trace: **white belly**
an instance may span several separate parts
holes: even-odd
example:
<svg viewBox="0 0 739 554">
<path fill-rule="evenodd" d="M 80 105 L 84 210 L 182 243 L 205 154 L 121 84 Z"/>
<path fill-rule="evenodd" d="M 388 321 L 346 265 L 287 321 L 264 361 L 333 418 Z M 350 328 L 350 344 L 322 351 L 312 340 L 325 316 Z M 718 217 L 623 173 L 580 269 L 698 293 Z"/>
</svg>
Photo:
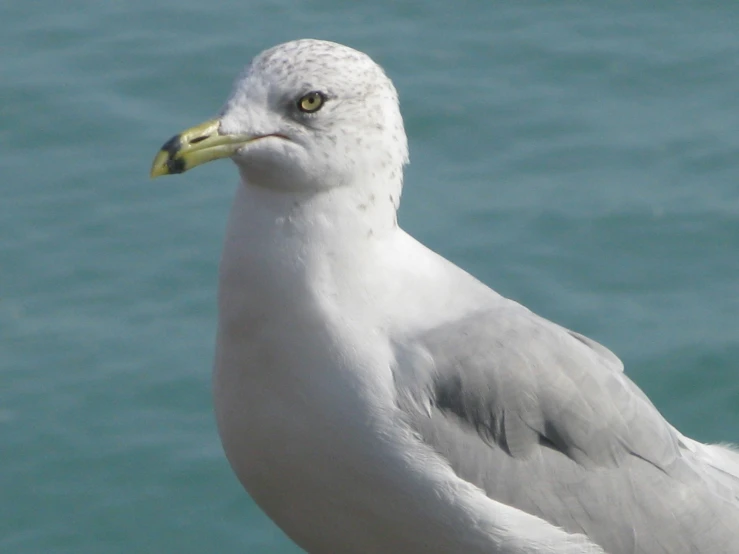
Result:
<svg viewBox="0 0 739 554">
<path fill-rule="evenodd" d="M 359 375 L 328 365 L 335 364 L 327 355 L 313 336 L 309 342 L 293 337 L 293 344 L 277 348 L 262 337 L 246 342 L 220 339 L 214 374 L 214 395 L 218 425 L 225 452 L 236 475 L 258 505 L 295 541 L 310 552 L 353 552 L 352 544 L 361 544 L 364 553 L 371 538 L 360 538 L 371 529 L 374 537 L 385 517 L 381 503 L 382 489 L 387 487 L 383 474 L 389 445 L 382 440 L 376 416 L 378 395 L 366 389 Z M 311 371 L 322 357 L 326 363 L 321 371 Z M 298 347 L 309 343 L 315 347 Z"/>
</svg>

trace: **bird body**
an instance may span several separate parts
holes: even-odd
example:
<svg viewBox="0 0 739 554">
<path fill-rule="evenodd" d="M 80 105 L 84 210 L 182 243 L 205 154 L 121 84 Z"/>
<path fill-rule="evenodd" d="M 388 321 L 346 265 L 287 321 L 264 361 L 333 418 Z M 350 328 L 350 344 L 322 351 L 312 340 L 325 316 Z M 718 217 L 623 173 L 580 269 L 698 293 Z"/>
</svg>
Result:
<svg viewBox="0 0 739 554">
<path fill-rule="evenodd" d="M 496 293 L 458 267 L 423 246 L 398 227 L 396 214 L 408 150 L 394 87 L 377 66 L 363 54 L 333 43 L 310 40 L 287 43 L 259 55 L 241 78 L 219 119 L 169 142 L 155 162 L 154 175 L 187 169 L 189 163 L 229 156 L 236 162 L 241 176 L 228 225 L 220 272 L 219 325 L 214 372 L 215 411 L 225 452 L 238 478 L 260 507 L 299 545 L 310 553 L 635 554 L 739 553 L 739 455 L 727 447 L 702 445 L 679 434 L 626 375 L 618 358 L 603 346 L 544 319 Z"/>
</svg>

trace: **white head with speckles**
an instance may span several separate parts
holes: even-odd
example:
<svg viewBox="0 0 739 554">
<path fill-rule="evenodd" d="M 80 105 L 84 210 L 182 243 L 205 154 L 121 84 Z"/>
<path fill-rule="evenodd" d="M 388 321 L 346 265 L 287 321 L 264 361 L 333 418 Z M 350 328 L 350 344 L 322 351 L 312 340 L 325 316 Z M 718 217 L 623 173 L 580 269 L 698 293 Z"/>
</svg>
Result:
<svg viewBox="0 0 739 554">
<path fill-rule="evenodd" d="M 228 135 L 244 135 L 264 137 L 244 144 L 232 156 L 246 182 L 257 186 L 305 192 L 352 185 L 359 182 L 394 182 L 399 197 L 403 166 L 408 160 L 407 142 L 395 88 L 382 69 L 365 54 L 336 43 L 307 39 L 281 44 L 258 55 L 236 82 L 233 93 L 220 114 L 220 133 Z"/>
</svg>

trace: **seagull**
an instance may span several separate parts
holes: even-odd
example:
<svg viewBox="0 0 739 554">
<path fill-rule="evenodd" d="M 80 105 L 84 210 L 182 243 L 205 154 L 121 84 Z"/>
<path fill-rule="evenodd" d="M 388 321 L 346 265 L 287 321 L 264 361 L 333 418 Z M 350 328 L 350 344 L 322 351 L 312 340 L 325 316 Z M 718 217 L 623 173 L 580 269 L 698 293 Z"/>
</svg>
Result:
<svg viewBox="0 0 739 554">
<path fill-rule="evenodd" d="M 603 345 L 545 319 L 497 293 L 454 264 L 425 247 L 399 227 L 396 215 L 409 151 L 395 87 L 380 67 L 366 54 L 333 42 L 309 39 L 283 43 L 258 55 L 240 76 L 219 117 L 174 136 L 157 152 L 151 177 L 180 173 L 215 159 L 231 158 L 240 176 L 227 228 L 219 276 L 219 320 L 213 379 L 216 420 L 226 456 L 244 488 L 267 515 L 299 546 L 311 554 L 739 554 L 739 452 L 728 445 L 704 445 L 679 434 L 624 372 L 622 362 Z"/>
</svg>

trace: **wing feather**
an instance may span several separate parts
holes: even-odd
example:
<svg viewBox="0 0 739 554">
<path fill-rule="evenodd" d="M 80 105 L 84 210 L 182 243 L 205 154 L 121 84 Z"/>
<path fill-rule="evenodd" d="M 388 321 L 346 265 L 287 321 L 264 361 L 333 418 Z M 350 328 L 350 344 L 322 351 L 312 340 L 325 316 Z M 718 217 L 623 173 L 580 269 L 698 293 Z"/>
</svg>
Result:
<svg viewBox="0 0 739 554">
<path fill-rule="evenodd" d="M 625 376 L 621 362 L 610 351 L 593 341 L 540 318 L 514 302 L 502 299 L 496 306 L 424 332 L 403 342 L 397 369 L 398 402 L 418 436 L 447 461 L 457 474 L 481 488 L 490 497 L 538 516 L 570 532 L 586 534 L 611 554 L 646 554 L 739 553 L 739 501 L 735 489 L 716 477 L 717 471 L 691 450 L 640 390 Z"/>
</svg>

